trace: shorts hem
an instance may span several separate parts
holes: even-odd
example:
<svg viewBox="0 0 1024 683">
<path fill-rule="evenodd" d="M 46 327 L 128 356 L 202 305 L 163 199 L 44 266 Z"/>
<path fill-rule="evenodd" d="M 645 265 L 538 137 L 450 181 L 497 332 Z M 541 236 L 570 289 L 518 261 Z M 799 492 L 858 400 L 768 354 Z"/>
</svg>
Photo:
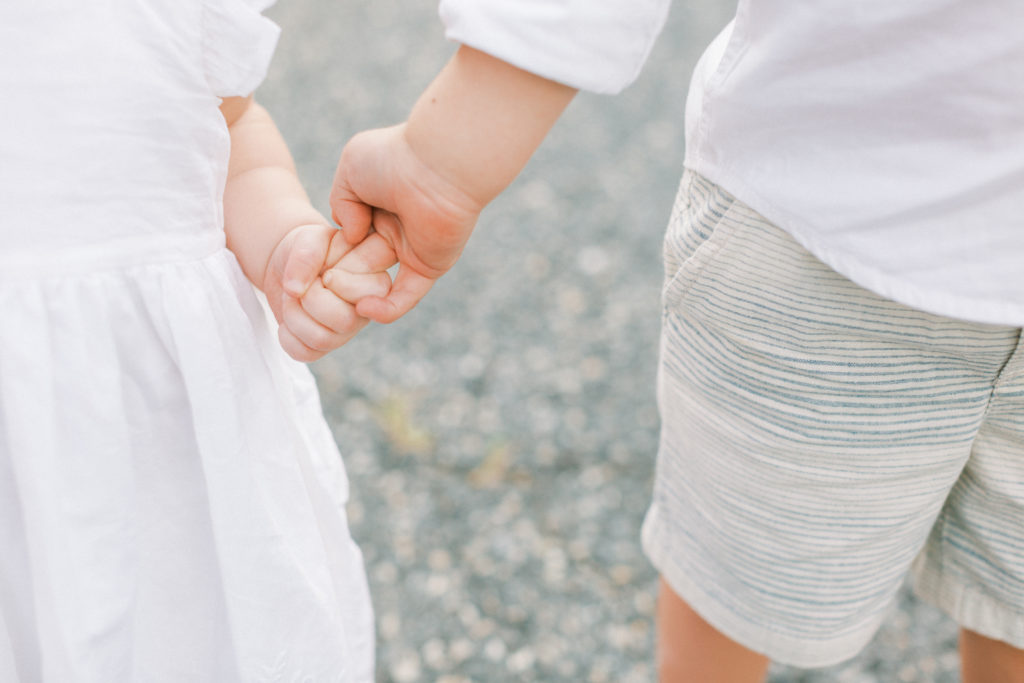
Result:
<svg viewBox="0 0 1024 683">
<path fill-rule="evenodd" d="M 718 631 L 745 647 L 768 657 L 774 662 L 800 668 L 817 668 L 831 666 L 853 658 L 869 643 L 881 623 L 873 623 L 839 637 L 818 639 L 802 638 L 773 631 L 769 628 L 745 622 L 725 608 L 704 589 L 691 580 L 685 571 L 670 558 L 670 553 L 665 549 L 675 544 L 666 541 L 674 536 L 660 515 L 658 504 L 654 501 L 648 511 L 642 527 L 642 544 L 645 554 L 667 583 L 685 602 Z"/>
<path fill-rule="evenodd" d="M 1003 642 L 1017 648 L 1024 648 L 1024 613 L 1014 611 L 1003 603 L 965 584 L 940 568 L 926 561 L 926 555 L 921 555 L 912 569 L 912 589 L 919 598 L 944 612 L 961 627 L 986 637 Z"/>
</svg>

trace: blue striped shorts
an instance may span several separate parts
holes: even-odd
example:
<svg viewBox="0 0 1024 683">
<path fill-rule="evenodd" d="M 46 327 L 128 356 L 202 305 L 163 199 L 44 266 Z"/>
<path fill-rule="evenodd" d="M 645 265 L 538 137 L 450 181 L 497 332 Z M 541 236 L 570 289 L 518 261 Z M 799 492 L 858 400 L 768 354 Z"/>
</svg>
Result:
<svg viewBox="0 0 1024 683">
<path fill-rule="evenodd" d="M 917 592 L 973 631 L 1024 648 L 1024 355 L 1020 329 L 963 322 L 918 311 L 870 293 L 824 265 L 783 231 L 706 179 L 686 173 L 665 240 L 666 277 L 658 388 L 662 427 L 653 501 L 643 525 L 644 550 L 670 586 L 714 627 L 741 644 L 781 662 L 804 667 L 829 665 L 847 659 L 862 649 L 884 619 L 909 569 Z"/>
</svg>

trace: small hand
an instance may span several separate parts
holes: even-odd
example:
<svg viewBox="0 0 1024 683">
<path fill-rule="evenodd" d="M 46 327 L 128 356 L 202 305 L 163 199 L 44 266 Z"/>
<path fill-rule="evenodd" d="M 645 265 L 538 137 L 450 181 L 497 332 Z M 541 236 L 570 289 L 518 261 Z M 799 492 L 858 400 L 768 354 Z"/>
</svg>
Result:
<svg viewBox="0 0 1024 683">
<path fill-rule="evenodd" d="M 422 162 L 411 148 L 403 133 L 404 125 L 369 131 L 356 135 L 344 148 L 336 174 L 330 200 L 334 219 L 342 227 L 345 240 L 352 244 L 361 243 L 373 228 L 397 257 L 400 267 L 390 292 L 383 296 L 371 295 L 359 300 L 356 307 L 358 314 L 382 323 L 393 322 L 412 309 L 430 289 L 435 281 L 455 263 L 471 233 L 482 206 Z M 332 279 L 328 278 L 328 287 L 341 296 Z"/>
<path fill-rule="evenodd" d="M 370 321 L 359 315 L 353 303 L 366 296 L 385 297 L 390 290 L 391 280 L 385 269 L 394 263 L 393 251 L 389 264 L 385 254 L 380 254 L 360 272 L 345 271 L 342 277 L 335 276 L 335 283 L 340 295 L 326 289 L 320 276 L 325 268 L 342 260 L 352 249 L 337 230 L 328 225 L 300 225 L 285 236 L 272 253 L 265 276 L 263 290 L 279 325 L 279 342 L 289 355 L 299 361 L 310 362 L 345 344 Z M 381 264 L 373 270 L 368 268 Z"/>
</svg>

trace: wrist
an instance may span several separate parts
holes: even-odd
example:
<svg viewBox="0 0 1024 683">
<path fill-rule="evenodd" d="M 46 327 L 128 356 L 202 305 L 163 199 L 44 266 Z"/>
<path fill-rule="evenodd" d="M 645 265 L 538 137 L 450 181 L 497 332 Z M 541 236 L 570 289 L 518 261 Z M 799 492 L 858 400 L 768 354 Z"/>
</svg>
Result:
<svg viewBox="0 0 1024 683">
<path fill-rule="evenodd" d="M 574 89 L 522 70 L 485 53 L 463 46 L 421 96 L 401 131 L 410 150 L 424 165 L 482 207 L 499 194 L 517 175 L 575 94 Z"/>
<path fill-rule="evenodd" d="M 393 147 L 392 158 L 398 160 L 399 171 L 409 173 L 408 177 L 415 178 L 417 188 L 424 197 L 434 197 L 436 204 L 449 207 L 452 214 L 459 214 L 459 220 L 475 221 L 475 218 L 495 196 L 476 187 L 471 175 L 466 176 L 446 162 L 452 153 L 442 151 L 437 144 L 422 144 L 422 137 L 417 135 L 414 128 L 410 135 L 410 125 L 406 122 L 396 126 L 390 143 Z"/>
</svg>

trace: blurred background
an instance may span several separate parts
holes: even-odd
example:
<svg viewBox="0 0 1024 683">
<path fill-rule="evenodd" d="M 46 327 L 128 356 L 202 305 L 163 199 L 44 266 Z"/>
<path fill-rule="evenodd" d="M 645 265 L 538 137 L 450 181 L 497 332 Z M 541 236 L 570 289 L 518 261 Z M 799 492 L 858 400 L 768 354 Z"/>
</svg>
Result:
<svg viewBox="0 0 1024 683">
<path fill-rule="evenodd" d="M 371 326 L 347 346 L 315 365 L 324 407 L 347 464 L 352 486 L 350 525 L 363 550 L 377 613 L 379 681 L 457 683 L 514 681 L 624 683 L 655 681 L 653 618 L 657 577 L 640 551 L 639 529 L 651 489 L 658 425 L 654 388 L 660 308 L 660 242 L 681 171 L 683 113 L 689 73 L 704 47 L 732 16 L 736 0 L 676 0 L 666 27 L 640 79 L 618 98 L 579 95 L 519 179 L 485 213 L 462 259 L 412 314 L 390 326 Z M 258 96 L 279 122 L 315 203 L 325 212 L 334 167 L 344 141 L 359 130 L 401 122 L 422 90 L 455 50 L 444 39 L 434 0 L 290 0 L 267 12 L 284 29 L 274 65 Z M 841 666 L 807 673 L 776 666 L 771 682 L 936 682 L 957 680 L 956 626 L 905 592 L 888 622 L 862 656 Z"/>
</svg>

